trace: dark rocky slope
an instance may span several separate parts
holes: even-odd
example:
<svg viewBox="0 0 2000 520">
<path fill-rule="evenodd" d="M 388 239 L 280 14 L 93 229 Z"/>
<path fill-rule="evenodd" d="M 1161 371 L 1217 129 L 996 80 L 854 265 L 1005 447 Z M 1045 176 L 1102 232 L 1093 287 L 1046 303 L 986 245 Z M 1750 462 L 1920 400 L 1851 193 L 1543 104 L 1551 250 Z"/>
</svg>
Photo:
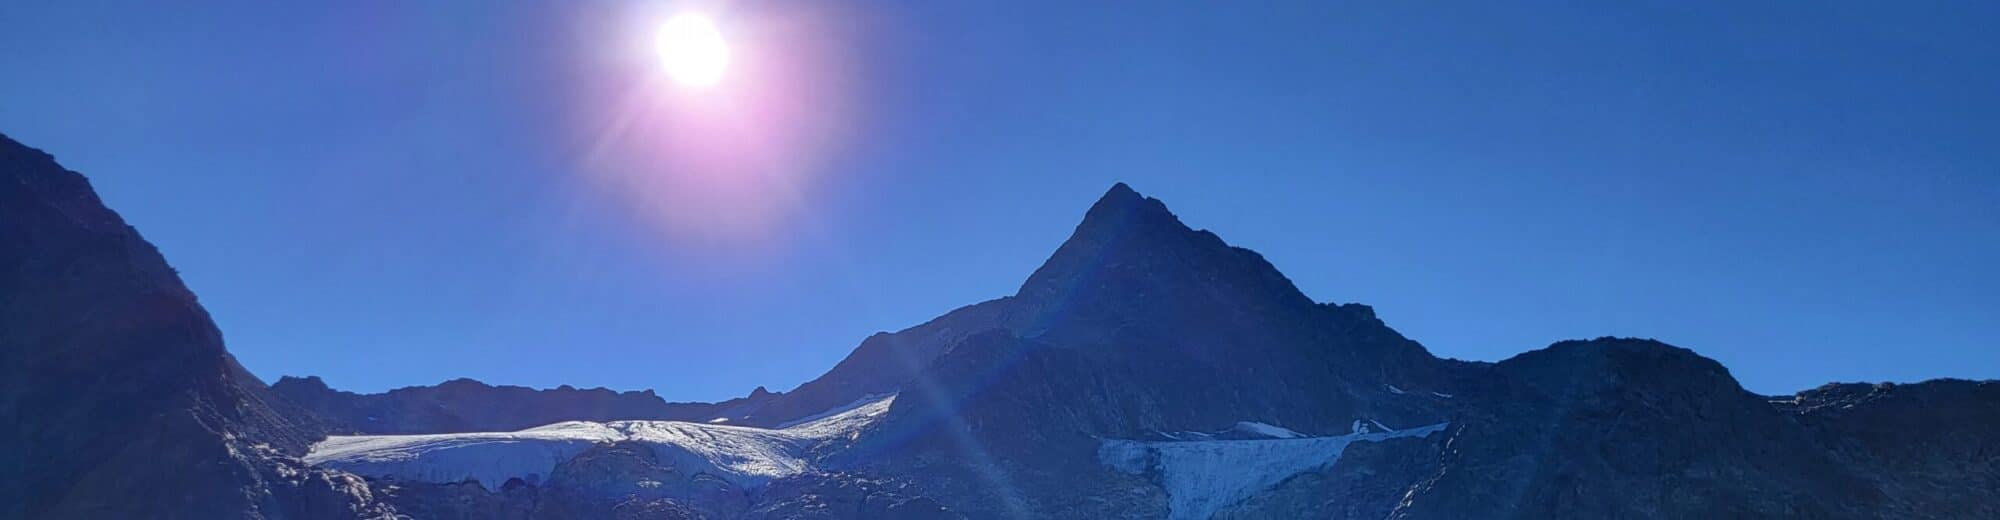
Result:
<svg viewBox="0 0 2000 520">
<path fill-rule="evenodd" d="M 1563 342 L 1504 361 L 1491 368 L 1492 387 L 1467 395 L 1433 477 L 1415 487 L 1395 513 L 1400 518 L 1488 517 L 1671 518 L 1870 518 L 1879 510 L 1879 493 L 1858 476 L 1861 470 L 1841 465 L 1791 417 L 1741 388 L 1722 366 L 1690 351 L 1649 340 L 1603 338 L 1598 340 Z"/>
<path fill-rule="evenodd" d="M 1834 458 L 1855 469 L 1879 492 L 1885 517 L 2000 518 L 2000 429 L 2000 381 L 1935 380 L 1916 384 L 1829 384 L 1773 403 L 1793 414 Z"/>
<path fill-rule="evenodd" d="M 292 421 L 283 407 L 224 350 L 220 332 L 158 252 L 112 211 L 104 207 L 82 175 L 63 169 L 48 155 L 0 135 L 0 447 L 0 518 L 351 518 L 384 516 L 389 510 L 372 502 L 368 488 L 352 476 L 306 469 L 294 459 L 319 433 Z"/>
</svg>

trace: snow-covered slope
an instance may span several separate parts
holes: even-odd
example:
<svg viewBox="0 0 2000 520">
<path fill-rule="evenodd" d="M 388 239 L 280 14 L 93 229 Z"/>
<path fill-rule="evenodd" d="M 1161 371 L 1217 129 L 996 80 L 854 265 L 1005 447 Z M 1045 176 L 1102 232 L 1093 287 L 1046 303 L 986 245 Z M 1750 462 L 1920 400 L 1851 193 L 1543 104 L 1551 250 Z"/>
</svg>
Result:
<svg viewBox="0 0 2000 520">
<path fill-rule="evenodd" d="M 343 470 L 367 477 L 443 483 L 473 480 L 492 490 L 515 478 L 536 484 L 558 465 L 597 445 L 626 441 L 648 445 L 661 462 L 689 473 L 708 473 L 744 487 L 755 487 L 772 479 L 812 471 L 809 449 L 822 443 L 849 440 L 887 411 L 894 399 L 892 395 L 834 410 L 822 417 L 779 429 L 768 429 L 672 421 L 564 422 L 520 431 L 424 435 L 334 436 L 315 445 L 305 459 L 310 464 Z"/>
<path fill-rule="evenodd" d="M 1247 434 L 1271 438 L 1284 439 L 1305 437 L 1297 432 L 1281 427 L 1260 422 L 1244 421 L 1236 424 L 1232 430 Z"/>
<path fill-rule="evenodd" d="M 1103 440 L 1098 453 L 1100 462 L 1127 473 L 1147 476 L 1162 486 L 1169 496 L 1170 517 L 1176 519 L 1201 519 L 1209 517 L 1219 510 L 1269 488 L 1296 474 L 1335 463 L 1349 444 L 1405 437 L 1422 437 L 1444 429 L 1446 423 L 1399 430 L 1372 431 L 1361 421 L 1356 421 L 1354 432 L 1346 435 L 1319 437 L 1285 437 L 1282 433 L 1298 434 L 1277 427 L 1251 422 L 1239 423 L 1281 438 L 1245 440 L 1145 441 L 1110 439 Z"/>
</svg>

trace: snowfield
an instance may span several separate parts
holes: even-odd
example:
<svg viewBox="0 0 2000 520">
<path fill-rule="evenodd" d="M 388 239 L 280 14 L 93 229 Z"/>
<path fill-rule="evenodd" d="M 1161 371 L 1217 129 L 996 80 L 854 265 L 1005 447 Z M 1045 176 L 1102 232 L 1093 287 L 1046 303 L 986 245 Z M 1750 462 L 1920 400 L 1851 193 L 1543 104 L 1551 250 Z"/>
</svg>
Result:
<svg viewBox="0 0 2000 520">
<path fill-rule="evenodd" d="M 1288 429 L 1260 422 L 1242 421 L 1233 426 L 1233 430 L 1271 438 L 1287 439 L 1304 437 L 1304 435 Z"/>
<path fill-rule="evenodd" d="M 563 422 L 515 432 L 486 432 L 453 434 L 334 436 L 314 445 L 305 458 L 308 464 L 342 470 L 370 478 L 383 478 L 436 483 L 453 483 L 472 480 L 493 491 L 514 477 L 536 485 L 557 466 L 596 446 L 624 441 L 647 444 L 661 463 L 691 474 L 708 473 L 745 488 L 760 486 L 772 479 L 813 471 L 808 449 L 829 442 L 852 440 L 860 431 L 887 412 L 895 397 L 891 396 L 865 399 L 784 428 L 772 429 L 672 421 Z"/>
<path fill-rule="evenodd" d="M 1353 433 L 1338 436 L 1304 437 L 1283 428 L 1247 421 L 1238 425 L 1253 424 L 1279 430 L 1292 435 L 1270 435 L 1270 439 L 1234 440 L 1188 440 L 1144 441 L 1113 439 L 1102 439 L 1098 455 L 1100 462 L 1128 474 L 1148 476 L 1168 493 L 1170 519 L 1206 519 L 1219 510 L 1270 488 L 1299 473 L 1331 465 L 1337 461 L 1346 447 L 1353 442 L 1372 442 L 1405 437 L 1425 437 L 1448 426 L 1444 423 L 1400 430 L 1388 429 L 1375 422 L 1356 419 Z M 1381 431 L 1370 431 L 1369 423 Z"/>
</svg>

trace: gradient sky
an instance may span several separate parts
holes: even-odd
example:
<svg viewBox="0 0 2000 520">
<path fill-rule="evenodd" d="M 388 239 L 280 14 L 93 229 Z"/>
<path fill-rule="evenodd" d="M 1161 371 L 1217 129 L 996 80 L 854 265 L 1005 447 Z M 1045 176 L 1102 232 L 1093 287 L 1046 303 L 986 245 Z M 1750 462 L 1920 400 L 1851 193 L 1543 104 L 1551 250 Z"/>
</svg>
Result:
<svg viewBox="0 0 2000 520">
<path fill-rule="evenodd" d="M 1371 303 L 1388 323 L 1442 356 L 1494 361 L 1568 337 L 1654 336 L 1720 360 L 1752 391 L 1786 393 L 1830 381 L 2000 377 L 2000 44 L 2000 2 L 1791 2 L 1335 3 L 996 2 L 636 4 L 368 2 L 0 2 L 0 130 L 89 175 L 104 198 L 164 251 L 218 321 L 233 352 L 259 376 L 318 374 L 337 387 L 370 392 L 467 376 L 494 383 L 654 388 L 669 399 L 718 400 L 764 385 L 785 390 L 823 372 L 871 332 L 907 327 L 964 304 L 1008 294 L 1062 241 L 1091 202 L 1116 180 L 1166 201 L 1186 222 L 1263 253 L 1315 300 Z M 716 92 L 691 93 L 660 82 L 644 49 L 650 27 L 689 7 L 708 11 L 742 53 Z"/>
</svg>

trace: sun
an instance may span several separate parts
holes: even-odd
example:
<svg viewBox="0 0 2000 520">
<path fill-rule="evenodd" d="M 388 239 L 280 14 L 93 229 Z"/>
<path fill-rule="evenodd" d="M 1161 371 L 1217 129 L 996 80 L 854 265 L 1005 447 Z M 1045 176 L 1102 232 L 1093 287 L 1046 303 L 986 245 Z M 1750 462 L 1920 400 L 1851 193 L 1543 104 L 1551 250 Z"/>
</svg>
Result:
<svg viewBox="0 0 2000 520">
<path fill-rule="evenodd" d="M 714 24 L 708 17 L 693 13 L 684 13 L 671 18 L 659 29 L 655 42 L 655 49 L 666 71 L 676 82 L 689 87 L 712 87 L 721 80 L 729 61 L 729 48 Z"/>
</svg>

